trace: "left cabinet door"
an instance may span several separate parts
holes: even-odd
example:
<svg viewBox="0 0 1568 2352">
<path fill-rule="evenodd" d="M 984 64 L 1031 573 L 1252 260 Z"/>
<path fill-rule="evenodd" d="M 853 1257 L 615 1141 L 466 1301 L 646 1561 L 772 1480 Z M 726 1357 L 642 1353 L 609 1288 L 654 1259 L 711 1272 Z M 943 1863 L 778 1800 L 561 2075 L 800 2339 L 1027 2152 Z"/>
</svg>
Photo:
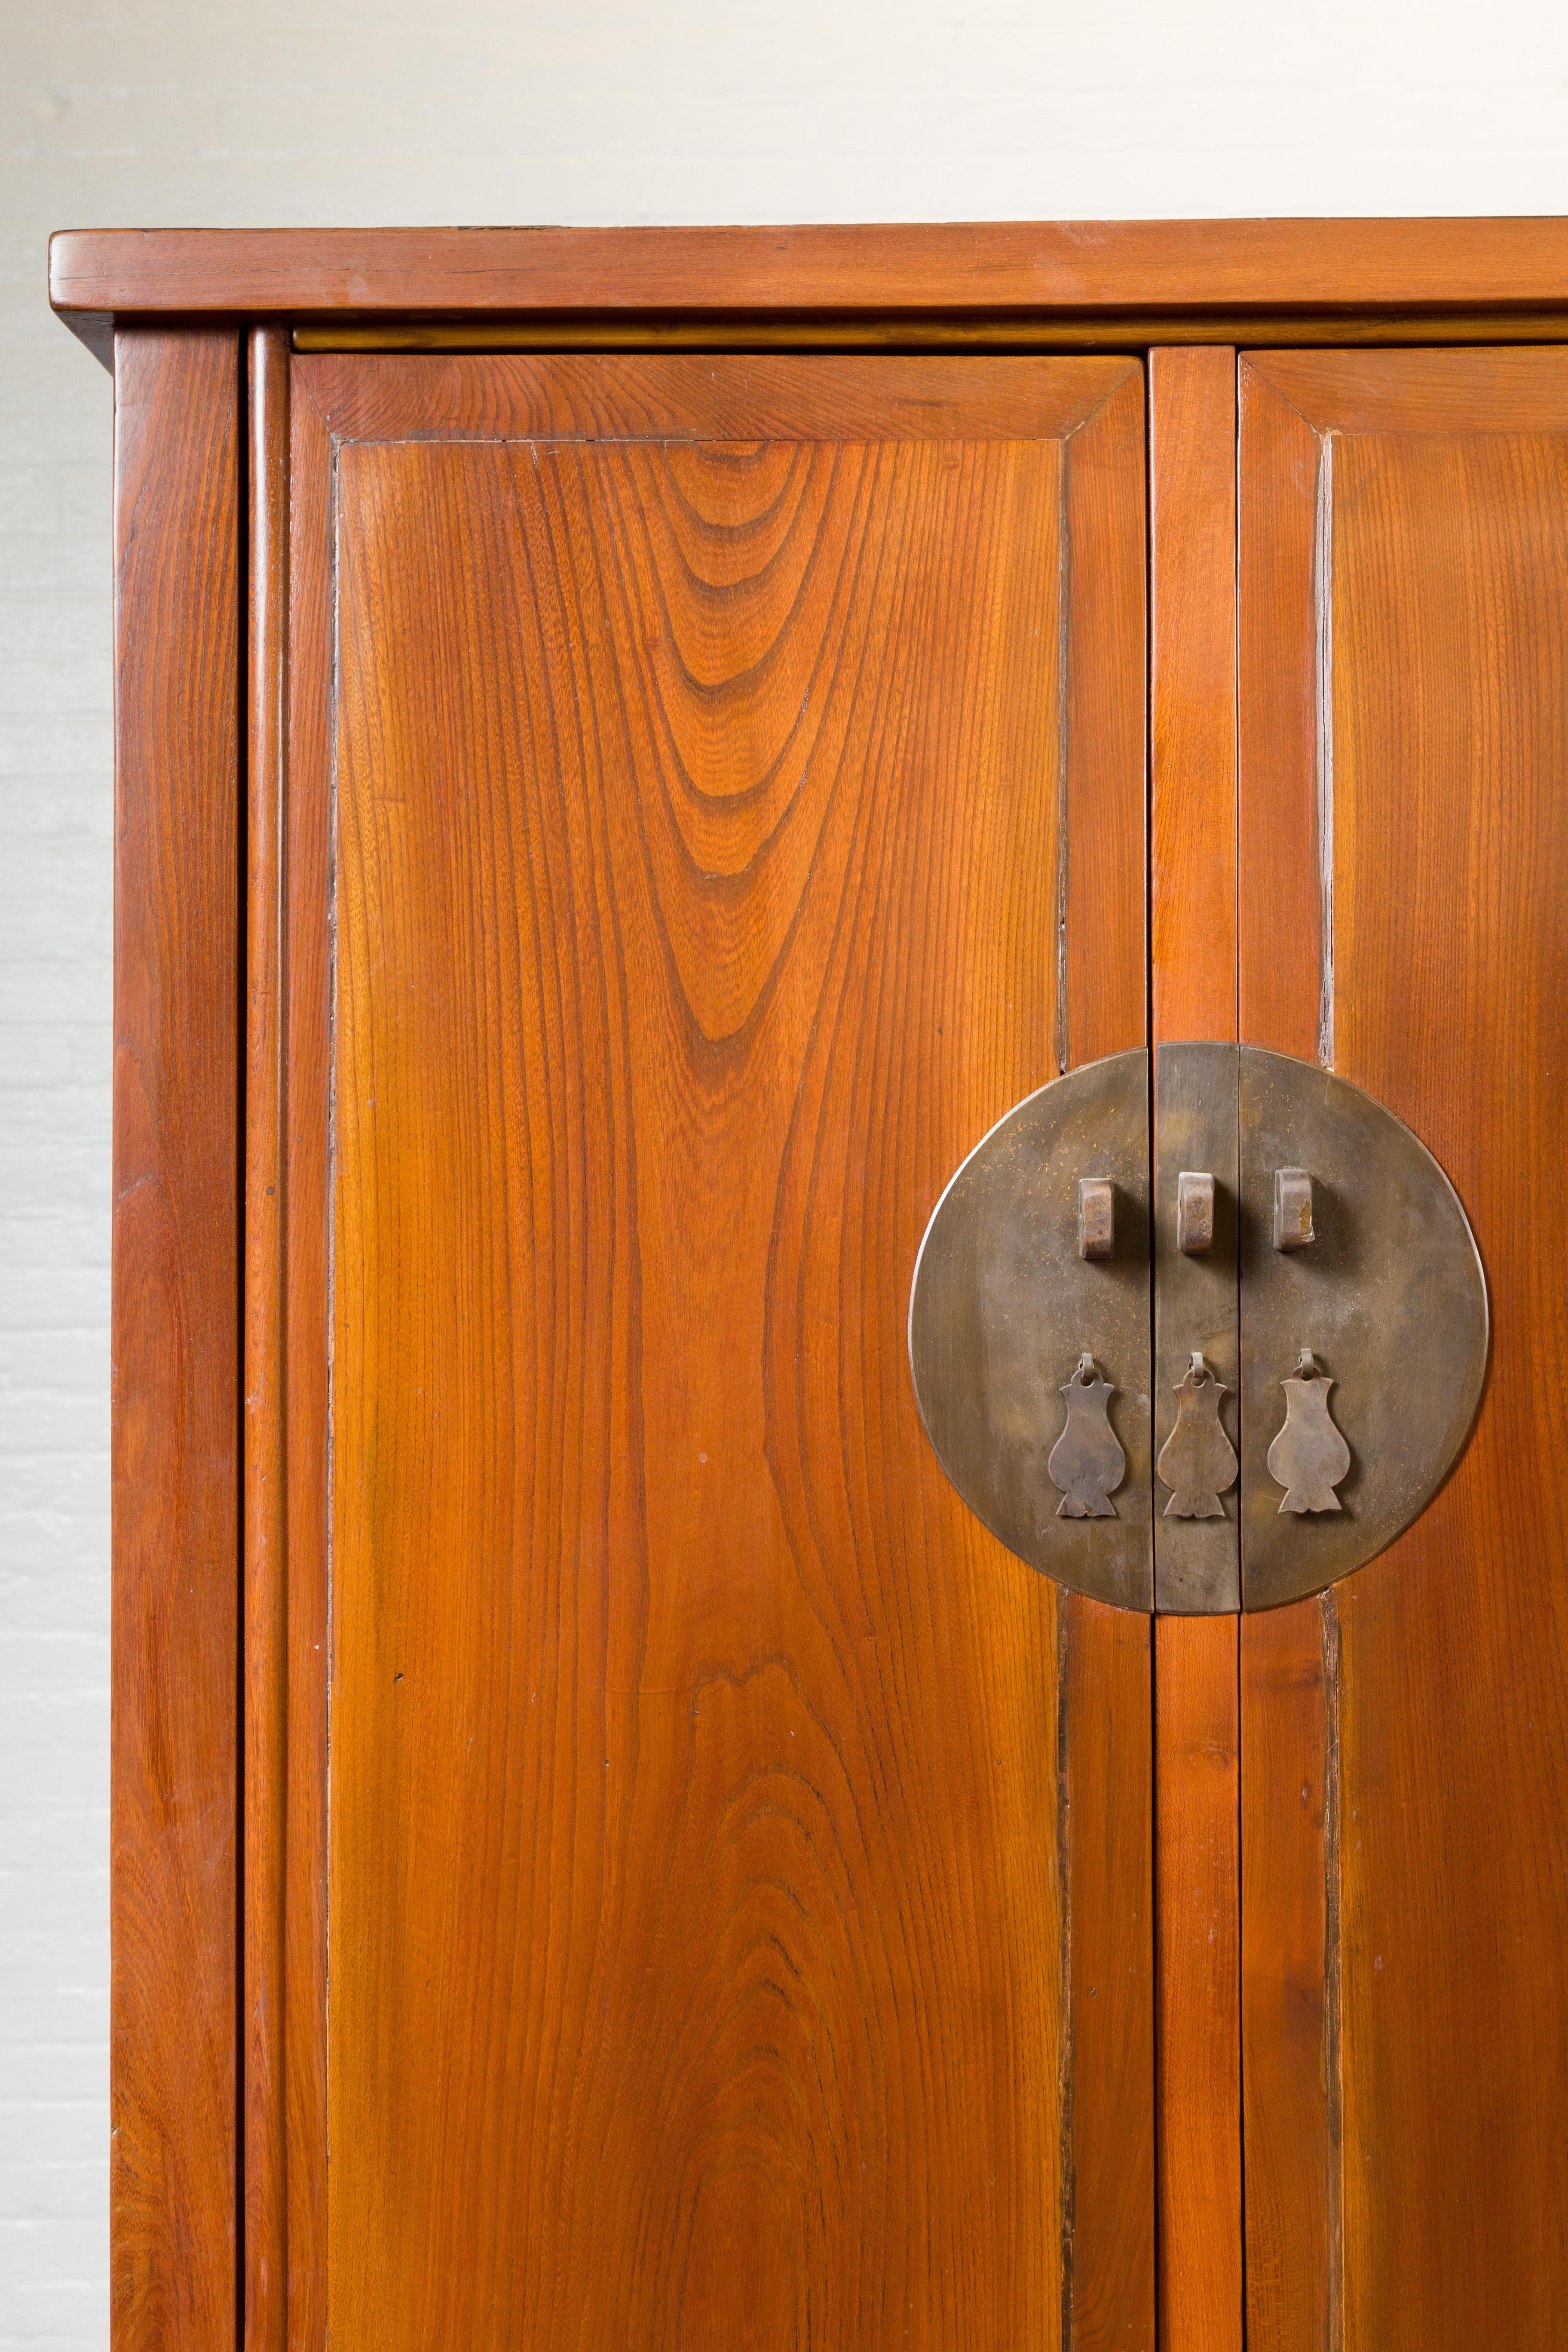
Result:
<svg viewBox="0 0 1568 2352">
<path fill-rule="evenodd" d="M 272 1031 L 286 1167 L 279 1328 L 286 1332 L 287 1736 L 256 1885 L 287 1969 L 271 2056 L 245 2095 L 283 2107 L 288 2210 L 251 2217 L 287 2254 L 283 2344 L 464 2347 L 1046 2345 L 1149 2344 L 1152 2324 L 1148 1620 L 1065 1597 L 995 1543 L 951 1491 L 921 1432 L 904 1346 L 914 1254 L 946 1178 L 1005 1109 L 1066 1067 L 1145 1042 L 1144 391 L 1129 359 L 357 356 L 292 362 L 284 857 L 263 879 L 279 916 L 285 1017 Z"/>
</svg>

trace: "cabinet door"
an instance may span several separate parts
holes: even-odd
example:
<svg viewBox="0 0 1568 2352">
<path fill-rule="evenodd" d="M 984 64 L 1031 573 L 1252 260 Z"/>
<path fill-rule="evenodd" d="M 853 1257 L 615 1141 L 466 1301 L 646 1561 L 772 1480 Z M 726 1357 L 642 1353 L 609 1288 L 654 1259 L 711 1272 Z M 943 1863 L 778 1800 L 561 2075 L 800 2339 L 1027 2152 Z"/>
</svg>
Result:
<svg viewBox="0 0 1568 2352">
<path fill-rule="evenodd" d="M 1145 1042 L 1142 370 L 1127 359 L 316 358 L 293 363 L 286 918 L 288 1738 L 276 1815 L 283 1882 L 286 1979 L 272 2049 L 246 2095 L 287 2120 L 287 2208 L 249 2219 L 288 2253 L 289 2343 L 384 2347 L 944 2347 L 1148 2345 L 1152 2299 L 1149 1621 L 1066 1597 L 1001 1548 L 957 1500 L 921 1435 L 905 1357 L 905 1313 L 920 1235 L 950 1172 L 1003 1111 L 1067 1066 Z"/>
<path fill-rule="evenodd" d="M 1240 1013 L 1243 1039 L 1323 1061 L 1394 1108 L 1433 1149 L 1468 1207 L 1490 1286 L 1494 1332 L 1488 1384 L 1469 1448 L 1428 1510 L 1391 1549 L 1323 1598 L 1243 1622 L 1244 2004 L 1249 2344 L 1389 2352 L 1558 2343 L 1568 2302 L 1568 2003 L 1562 1965 L 1568 1919 L 1568 1582 L 1564 1582 L 1563 1090 L 1568 1039 L 1568 355 L 1555 351 L 1268 353 L 1244 362 L 1240 383 Z"/>
</svg>

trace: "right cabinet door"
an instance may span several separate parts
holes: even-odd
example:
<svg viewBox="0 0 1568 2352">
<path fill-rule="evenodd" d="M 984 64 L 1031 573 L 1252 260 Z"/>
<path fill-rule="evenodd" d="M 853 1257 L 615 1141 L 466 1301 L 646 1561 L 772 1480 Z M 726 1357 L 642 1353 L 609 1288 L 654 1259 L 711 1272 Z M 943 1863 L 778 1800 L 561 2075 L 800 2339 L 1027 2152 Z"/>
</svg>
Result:
<svg viewBox="0 0 1568 2352">
<path fill-rule="evenodd" d="M 1390 1550 L 1323 1596 L 1242 1622 L 1243 2021 L 1249 2344 L 1382 2352 L 1561 2343 L 1568 2296 L 1568 1588 L 1565 1571 L 1568 994 L 1568 352 L 1473 350 L 1249 354 L 1239 371 L 1239 873 L 1241 1038 L 1324 1063 L 1386 1104 L 1430 1145 L 1467 1204 L 1489 1283 L 1493 1331 L 1486 1391 L 1469 1445 L 1433 1505 Z"/>
</svg>

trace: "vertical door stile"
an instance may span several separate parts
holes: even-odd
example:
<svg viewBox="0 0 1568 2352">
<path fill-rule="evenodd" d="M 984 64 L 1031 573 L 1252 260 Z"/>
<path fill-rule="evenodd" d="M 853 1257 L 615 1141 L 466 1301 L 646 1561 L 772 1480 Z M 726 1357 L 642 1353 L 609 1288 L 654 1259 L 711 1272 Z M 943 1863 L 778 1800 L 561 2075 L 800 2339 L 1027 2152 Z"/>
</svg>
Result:
<svg viewBox="0 0 1568 2352">
<path fill-rule="evenodd" d="M 244 1278 L 243 1882 L 242 1886 L 243 2343 L 247 2352 L 276 2352 L 284 2344 L 286 2266 L 284 2117 L 282 2078 L 286 1759 L 287 1464 L 284 1429 L 285 1213 L 283 1094 L 286 1054 L 282 926 L 288 583 L 289 354 L 285 331 L 258 329 L 249 338 L 249 529 Z"/>
<path fill-rule="evenodd" d="M 331 665 L 319 656 L 331 644 L 332 445 L 324 417 L 310 395 L 307 371 L 291 362 L 289 381 L 287 793 L 284 802 L 279 951 L 287 1012 L 281 1109 L 287 1211 L 281 1237 L 284 1296 L 288 1577 L 280 1625 L 286 1646 L 287 1736 L 283 1889 L 284 2032 L 273 2092 L 283 2115 L 282 2237 L 272 2241 L 287 2264 L 286 2341 L 290 2352 L 317 2352 L 326 2339 L 326 2094 L 325 2090 L 328 1580 L 327 1536 L 331 1122 L 321 1111 L 330 1094 L 331 1015 L 331 888 L 333 814 Z"/>
<path fill-rule="evenodd" d="M 1247 2174 L 1247 2319 L 1249 2341 L 1271 2352 L 1335 2352 L 1331 2255 L 1339 2205 L 1333 2083 L 1337 2070 L 1328 1923 L 1336 1832 L 1331 1790 L 1333 1593 L 1240 1619 L 1241 1738 L 1247 1767 L 1242 1819 L 1242 2032 Z M 1326 787 L 1321 597 L 1326 497 L 1319 433 L 1244 357 L 1238 373 L 1238 819 L 1240 1031 L 1244 1042 L 1315 1061 L 1322 1025 L 1321 803 Z"/>
<path fill-rule="evenodd" d="M 242 1048 L 240 584 L 244 395 L 239 334 L 177 326 L 118 331 L 115 338 L 115 859 L 111 1475 L 113 1501 L 110 2091 L 111 2327 L 117 2352 L 193 2352 L 235 2342 L 237 2002 L 236 1691 L 240 1553 L 239 1057 Z"/>
<path fill-rule="evenodd" d="M 1155 1615 L 1154 1774 L 1158 2057 L 1159 2340 L 1163 2352 L 1239 2352 L 1243 2340 L 1242 2147 L 1240 2076 L 1238 1633 L 1235 1613 Z M 1155 350 L 1150 361 L 1152 546 L 1152 959 L 1156 1118 L 1159 1121 L 1159 1047 L 1181 1040 L 1231 1042 L 1237 1037 L 1235 351 L 1222 347 Z M 1226 1497 L 1224 1520 L 1162 1523 L 1165 1487 L 1155 1486 L 1156 1609 L 1161 1610 L 1161 1530 L 1182 1537 L 1184 1574 L 1199 1557 L 1190 1537 L 1217 1538 L 1205 1567 L 1215 1609 L 1233 1608 L 1237 1496 Z M 1156 1250 L 1165 1242 L 1174 1171 L 1161 1171 Z M 1173 1335 L 1156 1334 L 1156 1379 L 1168 1380 Z"/>
<path fill-rule="evenodd" d="M 1152 2351 L 1156 2339 L 1153 2079 L 1151 1626 L 1142 1613 L 1062 1591 L 1060 1695 L 1067 2013 L 1071 2090 L 1067 2131 L 1063 2352 Z M 1070 1068 L 1146 1042 L 1145 810 L 1127 782 L 1142 772 L 1143 702 L 1107 693 L 1117 658 L 1145 638 L 1144 378 L 1131 372 L 1066 443 L 1065 553 L 1113 546 L 1121 560 L 1064 571 L 1071 629 L 1066 700 L 1061 990 L 1058 1026 Z"/>
</svg>

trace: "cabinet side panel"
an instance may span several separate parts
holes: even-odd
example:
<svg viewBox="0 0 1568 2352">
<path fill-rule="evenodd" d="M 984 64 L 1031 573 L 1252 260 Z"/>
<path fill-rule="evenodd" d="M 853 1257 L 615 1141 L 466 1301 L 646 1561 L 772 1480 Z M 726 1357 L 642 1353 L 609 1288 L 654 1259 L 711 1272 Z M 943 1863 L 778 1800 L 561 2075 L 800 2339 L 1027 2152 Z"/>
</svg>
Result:
<svg viewBox="0 0 1568 2352">
<path fill-rule="evenodd" d="M 238 517 L 241 380 L 237 336 L 177 330 L 120 334 L 116 345 L 116 882 L 112 1359 L 113 1594 L 111 2123 L 112 2328 L 116 2352 L 207 2352 L 234 2342 L 237 2161 L 237 1730 L 239 1471 L 238 1185 L 240 872 Z"/>
</svg>

